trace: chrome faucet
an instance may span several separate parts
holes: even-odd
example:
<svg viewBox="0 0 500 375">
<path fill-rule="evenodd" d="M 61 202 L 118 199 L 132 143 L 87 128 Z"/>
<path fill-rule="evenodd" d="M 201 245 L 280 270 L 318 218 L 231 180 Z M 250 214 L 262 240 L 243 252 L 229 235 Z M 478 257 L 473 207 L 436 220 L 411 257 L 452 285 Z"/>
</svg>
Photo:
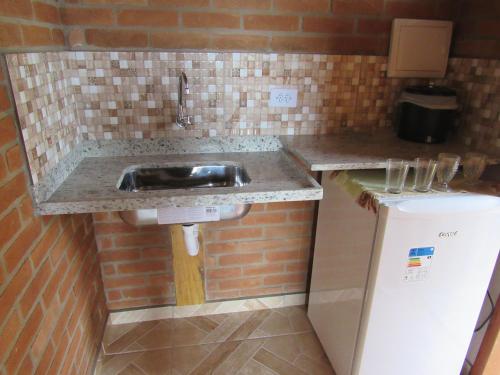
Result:
<svg viewBox="0 0 500 375">
<path fill-rule="evenodd" d="M 185 73 L 182 71 L 179 77 L 178 96 L 178 100 L 176 120 L 176 124 L 180 127 L 185 128 L 192 124 L 190 116 L 186 114 L 186 101 L 184 95 L 189 95 L 189 89 L 188 80 Z"/>
</svg>

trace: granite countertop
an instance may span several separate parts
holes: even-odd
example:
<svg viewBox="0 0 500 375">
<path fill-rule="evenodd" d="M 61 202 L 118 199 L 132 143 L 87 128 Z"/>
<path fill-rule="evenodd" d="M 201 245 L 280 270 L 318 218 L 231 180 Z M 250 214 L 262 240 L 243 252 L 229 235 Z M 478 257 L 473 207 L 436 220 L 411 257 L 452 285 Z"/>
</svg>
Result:
<svg viewBox="0 0 500 375">
<path fill-rule="evenodd" d="M 462 155 L 470 149 L 460 144 L 427 145 L 404 141 L 389 133 L 375 135 L 359 134 L 319 136 L 288 136 L 185 138 L 175 138 L 148 140 L 131 140 L 85 141 L 63 160 L 41 181 L 32 188 L 37 212 L 43 215 L 128 210 L 174 206 L 182 207 L 306 200 L 318 200 L 322 198 L 322 188 L 294 159 L 298 159 L 312 171 L 367 169 L 383 169 L 387 158 L 412 159 L 419 156 L 436 157 L 439 152 L 450 152 Z M 228 161 L 242 164 L 246 169 L 252 181 L 243 187 L 183 189 L 132 192 L 120 191 L 117 185 L 124 169 L 132 165 L 152 163 L 198 162 L 215 162 Z"/>
<path fill-rule="evenodd" d="M 355 133 L 348 135 L 328 135 L 282 136 L 280 139 L 285 149 L 305 164 L 308 169 L 312 171 L 365 169 L 385 169 L 386 158 L 397 158 L 411 160 L 417 157 L 435 157 L 442 152 L 456 153 L 462 156 L 470 149 L 462 144 L 456 143 L 438 144 L 430 145 L 411 142 L 399 139 L 394 133 L 385 133 L 381 134 L 361 134 Z"/>
<path fill-rule="evenodd" d="M 227 152 L 169 154 L 155 155 L 103 156 L 86 157 L 82 159 L 49 198 L 37 205 L 40 214 L 60 214 L 107 211 L 115 211 L 174 206 L 185 207 L 302 200 L 317 200 L 322 198 L 322 187 L 282 150 L 276 151 Z M 235 162 L 244 166 L 251 180 L 248 185 L 237 187 L 161 190 L 151 191 L 129 192 L 118 190 L 117 185 L 124 170 L 132 165 L 149 164 L 188 163 L 225 162 Z"/>
</svg>

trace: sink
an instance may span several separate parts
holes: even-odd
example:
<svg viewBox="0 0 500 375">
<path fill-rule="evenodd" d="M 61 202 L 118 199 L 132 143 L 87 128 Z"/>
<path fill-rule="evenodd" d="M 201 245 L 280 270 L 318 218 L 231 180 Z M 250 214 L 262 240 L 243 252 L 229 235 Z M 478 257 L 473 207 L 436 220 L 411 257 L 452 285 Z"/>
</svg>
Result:
<svg viewBox="0 0 500 375">
<path fill-rule="evenodd" d="M 235 162 L 203 163 L 190 162 L 190 163 L 159 165 L 144 165 L 132 166 L 125 169 L 117 185 L 118 189 L 123 191 L 134 192 L 160 190 L 232 187 L 239 187 L 249 184 L 251 180 L 243 166 Z M 249 212 L 252 204 L 236 204 L 211 207 L 194 207 L 178 208 L 142 209 L 131 211 L 120 211 L 120 217 L 126 222 L 136 226 L 160 224 L 181 224 L 207 221 L 207 216 L 199 213 L 207 212 L 216 213 L 215 218 L 212 214 L 209 221 L 229 220 L 241 218 Z"/>
<path fill-rule="evenodd" d="M 251 181 L 244 167 L 237 163 L 229 162 L 221 163 L 191 163 L 160 165 L 143 165 L 130 167 L 125 170 L 121 179 L 118 184 L 119 190 L 133 192 L 153 190 L 188 189 L 225 187 L 237 187 L 246 185 Z"/>
</svg>

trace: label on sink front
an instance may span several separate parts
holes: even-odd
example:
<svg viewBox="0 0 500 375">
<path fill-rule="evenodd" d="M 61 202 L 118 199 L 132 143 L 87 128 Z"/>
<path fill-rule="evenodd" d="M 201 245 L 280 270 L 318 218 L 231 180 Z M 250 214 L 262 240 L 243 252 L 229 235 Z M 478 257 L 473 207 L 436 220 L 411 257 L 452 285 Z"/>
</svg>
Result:
<svg viewBox="0 0 500 375">
<path fill-rule="evenodd" d="M 207 222 L 220 220 L 220 210 L 218 206 L 208 206 L 206 207 L 175 207 L 159 208 L 157 214 L 158 224 L 171 224 L 184 223 Z"/>
</svg>

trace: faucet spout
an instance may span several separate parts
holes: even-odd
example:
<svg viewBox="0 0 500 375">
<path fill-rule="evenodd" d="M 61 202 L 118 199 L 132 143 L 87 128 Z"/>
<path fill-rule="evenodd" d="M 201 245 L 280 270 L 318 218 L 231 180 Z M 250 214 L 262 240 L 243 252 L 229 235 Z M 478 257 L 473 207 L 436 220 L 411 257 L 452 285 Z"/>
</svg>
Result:
<svg viewBox="0 0 500 375">
<path fill-rule="evenodd" d="M 187 126 L 192 124 L 191 119 L 189 115 L 185 114 L 186 101 L 185 100 L 184 95 L 189 95 L 190 89 L 189 91 L 189 86 L 187 77 L 185 73 L 181 72 L 179 76 L 178 95 L 178 101 L 177 110 L 176 123 L 179 127 L 186 128 Z"/>
</svg>

